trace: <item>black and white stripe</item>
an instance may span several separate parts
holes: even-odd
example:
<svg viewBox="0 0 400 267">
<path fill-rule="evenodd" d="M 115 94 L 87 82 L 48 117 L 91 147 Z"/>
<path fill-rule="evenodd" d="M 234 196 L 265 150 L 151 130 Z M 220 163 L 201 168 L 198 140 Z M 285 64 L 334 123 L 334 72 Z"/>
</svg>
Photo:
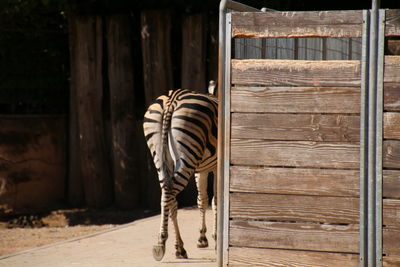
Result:
<svg viewBox="0 0 400 267">
<path fill-rule="evenodd" d="M 208 205 L 207 184 L 207 177 L 210 172 L 215 173 L 216 168 L 217 146 L 217 99 L 213 95 L 196 93 L 183 89 L 170 91 L 168 96 L 160 96 L 148 109 L 144 118 L 144 129 L 145 137 L 157 170 L 162 191 L 161 204 L 161 225 L 158 243 L 153 249 L 153 255 L 156 260 L 161 260 L 165 252 L 165 242 L 168 236 L 168 215 L 172 220 L 175 228 L 176 238 L 176 257 L 181 258 L 187 258 L 186 251 L 184 250 L 177 223 L 177 204 L 176 197 L 187 185 L 189 180 L 195 174 L 197 187 L 199 192 L 198 203 L 201 213 L 199 247 L 207 247 L 208 243 L 205 235 L 206 230 L 205 221 L 205 211 Z M 216 206 L 214 197 L 213 208 L 215 212 Z"/>
</svg>

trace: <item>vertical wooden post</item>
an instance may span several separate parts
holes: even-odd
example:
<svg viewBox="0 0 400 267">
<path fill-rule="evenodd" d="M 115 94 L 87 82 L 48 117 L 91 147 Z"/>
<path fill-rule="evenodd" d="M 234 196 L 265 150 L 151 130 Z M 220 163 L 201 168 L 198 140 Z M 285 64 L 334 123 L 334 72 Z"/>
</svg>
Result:
<svg viewBox="0 0 400 267">
<path fill-rule="evenodd" d="M 141 30 L 142 44 L 143 66 L 144 83 L 146 106 L 154 102 L 157 97 L 168 92 L 168 90 L 174 89 L 173 86 L 172 63 L 171 58 L 171 17 L 170 12 L 155 10 L 141 12 Z"/>
<path fill-rule="evenodd" d="M 141 157 L 135 148 L 135 144 L 139 142 L 136 131 L 135 122 L 136 118 L 135 113 L 134 75 L 133 64 L 133 55 L 131 23 L 129 15 L 114 15 L 107 18 L 108 70 L 109 80 L 111 120 L 112 144 L 113 170 L 115 202 L 119 207 L 126 208 L 132 208 L 138 206 L 138 179 L 139 167 L 137 162 Z"/>
<path fill-rule="evenodd" d="M 216 83 L 218 79 L 218 18 L 214 16 L 211 17 L 209 17 L 208 28 L 209 26 L 208 35 L 209 33 L 208 48 L 209 46 L 208 53 L 208 59 L 209 63 L 208 68 L 208 78 L 207 82 L 210 80 L 214 80 Z"/>
<path fill-rule="evenodd" d="M 113 199 L 113 188 L 107 154 L 105 133 L 102 108 L 103 94 L 103 22 L 101 17 L 97 16 L 86 16 L 84 17 L 75 17 L 75 42 L 72 63 L 72 73 L 74 74 L 72 84 L 74 84 L 76 93 L 71 100 L 76 105 L 79 134 L 79 146 L 80 164 L 86 203 L 89 207 L 103 207 L 112 203 Z"/>
<path fill-rule="evenodd" d="M 188 15 L 183 18 L 182 27 L 182 88 L 184 88 L 195 91 L 205 93 L 207 92 L 206 73 L 206 16 L 203 14 L 197 14 L 193 15 Z"/>
<path fill-rule="evenodd" d="M 77 57 L 79 48 L 77 44 L 77 39 L 79 24 L 76 17 L 71 17 L 69 20 L 69 36 L 71 72 L 70 89 L 69 133 L 68 166 L 67 198 L 69 203 L 74 206 L 79 206 L 84 204 L 84 195 L 83 184 L 80 165 L 79 140 L 78 111 L 77 90 L 78 90 L 76 81 L 79 69 L 76 66 L 79 61 Z"/>
<path fill-rule="evenodd" d="M 143 63 L 144 92 L 146 108 L 159 96 L 163 94 L 167 94 L 168 90 L 174 89 L 173 84 L 172 64 L 171 55 L 171 14 L 167 11 L 151 10 L 141 11 L 141 36 Z M 149 208 L 154 208 L 160 205 L 160 189 L 157 174 L 155 170 L 152 158 L 147 147 L 144 147 L 147 162 L 143 166 L 148 167 L 143 171 L 144 177 L 141 187 L 143 196 L 145 196 L 145 203 L 142 204 Z M 146 142 L 143 137 L 142 142 Z M 142 132 L 143 127 L 140 127 Z"/>
</svg>

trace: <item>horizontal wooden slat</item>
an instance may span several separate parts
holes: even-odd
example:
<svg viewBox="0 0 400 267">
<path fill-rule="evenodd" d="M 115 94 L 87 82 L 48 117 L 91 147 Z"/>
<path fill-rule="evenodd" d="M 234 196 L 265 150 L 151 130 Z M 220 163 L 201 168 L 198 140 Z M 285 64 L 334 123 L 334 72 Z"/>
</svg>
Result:
<svg viewBox="0 0 400 267">
<path fill-rule="evenodd" d="M 308 87 L 235 87 L 231 87 L 231 112 L 258 112 L 281 113 L 360 113 L 360 88 L 356 87 L 342 87 L 330 88 Z"/>
<path fill-rule="evenodd" d="M 356 254 L 332 253 L 324 252 L 315 252 L 291 250 L 268 249 L 231 247 L 229 250 L 229 266 L 275 266 L 296 267 L 300 266 L 305 267 L 359 267 L 359 256 Z"/>
<path fill-rule="evenodd" d="M 360 116 L 332 115 L 317 115 L 295 114 L 269 114 L 239 113 L 233 113 L 231 119 L 231 134 L 232 138 L 248 138 L 278 140 L 323 141 L 359 141 L 360 137 Z"/>
<path fill-rule="evenodd" d="M 400 9 L 394 9 L 392 10 L 386 10 L 386 16 L 385 35 L 388 36 L 400 36 Z"/>
<path fill-rule="evenodd" d="M 399 76 L 400 70 L 400 56 L 385 56 L 385 61 L 384 78 L 384 82 L 391 83 L 400 83 L 400 74 Z"/>
<path fill-rule="evenodd" d="M 400 170 L 383 170 L 383 196 L 387 198 L 395 198 L 400 199 Z"/>
<path fill-rule="evenodd" d="M 359 170 L 343 170 L 321 169 L 284 168 L 272 168 L 236 166 L 230 166 L 230 192 L 284 194 L 307 195 L 336 196 L 350 196 L 357 197 L 359 194 Z"/>
<path fill-rule="evenodd" d="M 358 223 L 359 219 L 359 198 L 337 197 L 303 196 L 295 195 L 254 194 L 241 193 L 230 193 L 230 217 L 234 219 L 249 219 L 253 220 L 286 221 L 308 222 L 341 224 L 349 224 Z"/>
<path fill-rule="evenodd" d="M 398 199 L 383 199 L 383 225 L 388 226 L 400 228 L 400 200 Z M 399 241 L 399 247 L 400 245 L 400 239 Z"/>
<path fill-rule="evenodd" d="M 396 140 L 385 140 L 383 144 L 383 167 L 385 168 L 400 169 L 400 141 Z"/>
<path fill-rule="evenodd" d="M 337 196 L 351 196 L 355 197 L 359 195 L 359 170 L 342 170 L 320 169 L 284 168 L 252 167 L 240 166 L 230 166 L 230 191 L 235 192 L 283 194 L 306 195 Z M 400 170 L 383 170 L 383 198 L 400 199 Z"/>
<path fill-rule="evenodd" d="M 235 165 L 246 165 L 253 166 L 257 165 L 276 166 L 299 167 L 337 168 L 352 169 L 359 169 L 359 145 L 355 143 L 323 143 L 304 141 L 273 141 L 250 139 L 231 139 L 231 163 Z"/>
<path fill-rule="evenodd" d="M 384 138 L 387 139 L 393 139 L 400 140 L 400 113 L 394 112 L 385 112 L 384 115 L 384 125 L 383 123 L 384 129 Z"/>
<path fill-rule="evenodd" d="M 360 61 L 318 61 L 296 60 L 278 60 L 258 59 L 256 60 L 232 60 L 232 67 L 231 72 L 232 84 L 255 85 L 278 86 L 329 86 L 333 87 L 354 86 L 360 86 Z"/>
<path fill-rule="evenodd" d="M 232 13 L 232 33 L 233 37 L 244 38 L 290 37 L 362 37 L 362 11 L 312 11 L 310 12 L 285 12 L 247 13 Z"/>
<path fill-rule="evenodd" d="M 333 252 L 358 253 L 359 235 L 358 225 L 342 225 L 338 226 L 319 224 L 287 223 L 252 221 L 233 220 L 230 222 L 229 241 L 229 246 L 250 247 L 287 249 L 310 250 Z"/>
<path fill-rule="evenodd" d="M 384 228 L 383 231 L 383 253 L 388 255 L 389 256 L 393 256 L 400 257 L 400 232 L 400 228 Z"/>
<path fill-rule="evenodd" d="M 390 257 L 384 256 L 383 259 L 383 267 L 399 267 L 400 265 L 400 256 L 398 257 Z"/>
<path fill-rule="evenodd" d="M 400 83 L 384 83 L 384 110 L 387 111 L 400 111 Z"/>
</svg>

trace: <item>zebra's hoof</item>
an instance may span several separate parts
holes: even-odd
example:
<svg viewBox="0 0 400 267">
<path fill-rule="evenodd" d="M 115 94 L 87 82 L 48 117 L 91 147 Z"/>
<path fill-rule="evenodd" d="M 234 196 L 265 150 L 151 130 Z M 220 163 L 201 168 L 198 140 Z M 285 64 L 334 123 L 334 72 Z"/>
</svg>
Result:
<svg viewBox="0 0 400 267">
<path fill-rule="evenodd" d="M 206 237 L 200 237 L 197 243 L 197 247 L 200 248 L 207 248 L 208 246 L 208 241 Z"/>
<path fill-rule="evenodd" d="M 161 261 L 165 253 L 165 245 L 156 245 L 154 246 L 153 247 L 153 258 L 157 261 Z"/>
<path fill-rule="evenodd" d="M 183 248 L 178 251 L 176 251 L 176 258 L 179 259 L 186 259 L 188 258 L 186 250 Z"/>
</svg>

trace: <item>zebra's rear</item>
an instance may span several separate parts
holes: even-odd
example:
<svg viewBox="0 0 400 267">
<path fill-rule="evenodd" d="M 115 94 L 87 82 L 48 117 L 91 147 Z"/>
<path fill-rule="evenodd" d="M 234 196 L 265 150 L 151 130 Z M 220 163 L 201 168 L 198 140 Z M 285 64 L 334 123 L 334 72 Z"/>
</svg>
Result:
<svg viewBox="0 0 400 267">
<path fill-rule="evenodd" d="M 160 183 L 170 186 L 172 172 L 177 172 L 179 178 L 177 181 L 173 181 L 175 186 L 181 187 L 185 187 L 188 181 L 194 172 L 201 172 L 209 170 L 216 166 L 217 130 L 217 102 L 216 98 L 210 95 L 201 94 L 182 89 L 174 91 L 171 91 L 168 97 L 164 96 L 159 97 L 154 104 L 151 105 L 145 115 L 144 122 L 144 133 L 155 164 L 156 169 L 159 173 Z M 170 165 L 165 168 L 165 164 Z"/>
<path fill-rule="evenodd" d="M 187 257 L 179 233 L 176 220 L 176 212 L 177 208 L 176 195 L 186 187 L 190 178 L 196 173 L 196 181 L 198 186 L 199 196 L 198 203 L 202 213 L 201 235 L 198 246 L 203 247 L 208 245 L 205 235 L 204 215 L 208 200 L 206 192 L 207 180 L 206 174 L 214 171 L 216 167 L 217 133 L 217 101 L 214 96 L 201 94 L 182 89 L 175 91 L 170 91 L 168 96 L 161 96 L 149 107 L 144 119 L 144 131 L 147 143 L 150 150 L 157 170 L 162 191 L 162 201 L 161 205 L 162 219 L 158 245 L 153 248 L 154 259 L 161 260 L 165 251 L 165 241 L 168 236 L 168 213 L 173 220 L 177 234 L 176 253 L 177 257 L 182 258 Z"/>
</svg>

